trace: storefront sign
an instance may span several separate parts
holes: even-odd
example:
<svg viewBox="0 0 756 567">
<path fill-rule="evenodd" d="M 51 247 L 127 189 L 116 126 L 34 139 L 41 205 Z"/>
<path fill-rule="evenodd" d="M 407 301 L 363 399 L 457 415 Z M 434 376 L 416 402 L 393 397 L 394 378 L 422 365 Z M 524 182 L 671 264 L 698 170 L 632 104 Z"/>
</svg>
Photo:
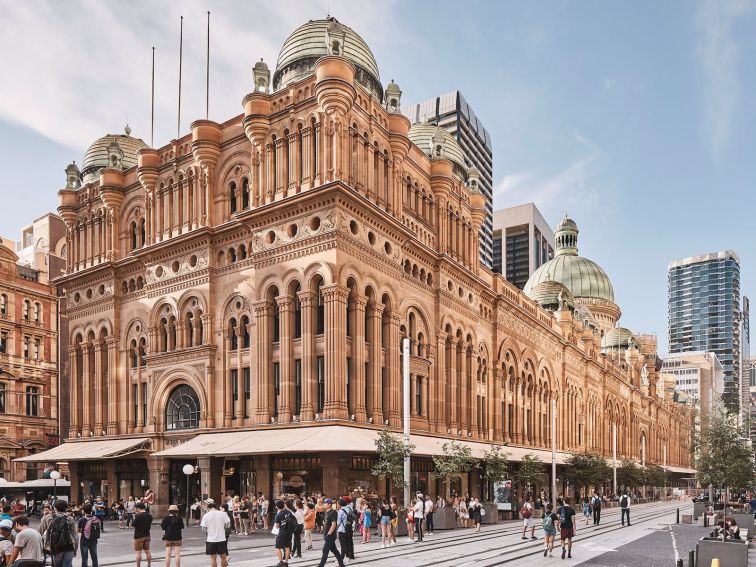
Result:
<svg viewBox="0 0 756 567">
<path fill-rule="evenodd" d="M 508 511 L 512 510 L 512 480 L 505 480 L 507 481 L 494 483 L 495 502 L 498 510 Z"/>
</svg>

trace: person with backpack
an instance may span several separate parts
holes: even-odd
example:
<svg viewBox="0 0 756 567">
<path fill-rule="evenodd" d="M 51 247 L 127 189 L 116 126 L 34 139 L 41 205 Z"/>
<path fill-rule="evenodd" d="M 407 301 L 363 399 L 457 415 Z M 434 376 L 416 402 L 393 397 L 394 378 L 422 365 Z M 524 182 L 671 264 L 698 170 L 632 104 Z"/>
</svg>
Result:
<svg viewBox="0 0 756 567">
<path fill-rule="evenodd" d="M 12 539 L 13 522 L 9 520 L 0 520 L 0 564 L 3 567 L 8 567 L 10 564 L 10 560 L 13 550 L 14 543 Z"/>
<path fill-rule="evenodd" d="M 545 512 L 542 521 L 542 527 L 545 535 L 544 550 L 544 557 L 553 557 L 554 540 L 556 533 L 556 527 L 558 523 L 558 518 L 557 514 L 553 512 L 553 506 L 551 502 L 547 502 L 545 509 Z"/>
<path fill-rule="evenodd" d="M 594 494 L 591 500 L 591 506 L 593 513 L 593 526 L 599 526 L 601 517 L 602 499 L 598 492 L 594 490 Z"/>
<path fill-rule="evenodd" d="M 81 567 L 87 567 L 89 557 L 91 557 L 92 563 L 92 567 L 98 567 L 99 563 L 98 560 L 97 547 L 101 532 L 101 521 L 99 517 L 92 514 L 93 508 L 91 504 L 85 504 L 82 508 L 84 516 L 78 520 L 77 528 L 80 535 L 81 563 Z"/>
<path fill-rule="evenodd" d="M 292 537 L 296 528 L 296 519 L 292 513 L 286 509 L 285 504 L 283 500 L 276 500 L 275 504 L 277 511 L 274 520 L 274 525 L 271 532 L 275 535 L 275 548 L 279 561 L 277 567 L 287 567 L 289 558 L 290 558 Z M 290 517 L 293 521 L 293 525 L 289 522 Z"/>
<path fill-rule="evenodd" d="M 576 532 L 576 522 L 573 520 L 576 514 L 574 509 L 570 506 L 567 497 L 561 503 L 560 507 L 557 512 L 559 517 L 560 535 L 562 550 L 561 558 L 565 559 L 565 552 L 569 558 L 571 558 L 572 540 Z"/>
<path fill-rule="evenodd" d="M 179 510 L 177 504 L 171 504 L 168 509 L 169 515 L 164 518 L 161 522 L 161 528 L 164 532 L 163 538 L 166 548 L 165 566 L 170 567 L 172 554 L 175 557 L 175 563 L 176 567 L 180 567 L 180 561 L 182 541 L 182 530 L 185 528 L 183 518 L 178 515 Z"/>
<path fill-rule="evenodd" d="M 337 515 L 337 535 L 341 550 L 341 554 L 344 559 L 354 559 L 353 536 L 353 526 L 356 519 L 353 508 L 343 497 L 338 500 L 339 508 Z"/>
<path fill-rule="evenodd" d="M 622 526 L 625 527 L 625 518 L 627 518 L 627 525 L 630 526 L 630 507 L 631 499 L 626 489 L 620 499 L 621 516 Z"/>
<path fill-rule="evenodd" d="M 341 554 L 335 544 L 337 536 L 338 513 L 332 507 L 333 501 L 327 498 L 323 502 L 324 514 L 323 537 L 324 542 L 321 560 L 318 567 L 325 567 L 329 554 L 332 553 L 336 557 L 339 567 L 345 567 L 344 561 Z"/>
<path fill-rule="evenodd" d="M 527 496 L 523 505 L 520 511 L 520 513 L 523 519 L 523 530 L 521 539 L 527 540 L 526 533 L 529 528 L 531 532 L 530 539 L 535 540 L 538 538 L 534 535 L 535 525 L 533 515 L 534 508 L 531 502 L 532 500 L 532 496 Z"/>
<path fill-rule="evenodd" d="M 67 502 L 63 500 L 57 500 L 54 505 L 55 512 L 48 517 L 43 518 L 45 525 L 40 524 L 40 531 L 43 536 L 43 548 L 50 552 L 53 567 L 72 567 L 74 557 L 77 551 L 78 541 L 77 528 L 74 519 L 67 512 Z"/>
</svg>

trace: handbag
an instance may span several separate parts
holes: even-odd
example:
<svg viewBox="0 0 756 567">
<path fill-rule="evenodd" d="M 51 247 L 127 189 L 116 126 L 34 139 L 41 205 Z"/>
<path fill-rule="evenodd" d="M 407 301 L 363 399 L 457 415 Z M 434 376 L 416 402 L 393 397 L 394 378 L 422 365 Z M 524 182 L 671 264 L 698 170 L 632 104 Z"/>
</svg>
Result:
<svg viewBox="0 0 756 567">
<path fill-rule="evenodd" d="M 485 516 L 486 515 L 486 511 L 484 507 L 483 509 L 481 506 L 480 510 L 480 514 L 481 516 Z"/>
<path fill-rule="evenodd" d="M 271 530 L 272 535 L 276 536 L 279 535 L 279 531 L 280 531 L 279 527 L 274 526 Z"/>
</svg>

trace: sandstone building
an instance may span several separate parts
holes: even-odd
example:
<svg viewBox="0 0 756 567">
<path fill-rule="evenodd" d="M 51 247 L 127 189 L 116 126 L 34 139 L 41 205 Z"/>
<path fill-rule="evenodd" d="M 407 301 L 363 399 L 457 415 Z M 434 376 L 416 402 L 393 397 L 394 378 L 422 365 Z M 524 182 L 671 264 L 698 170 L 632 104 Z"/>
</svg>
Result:
<svg viewBox="0 0 756 567">
<path fill-rule="evenodd" d="M 495 443 L 509 442 L 512 462 L 531 451 L 549 460 L 552 434 L 557 436 L 560 463 L 570 451 L 593 450 L 611 456 L 615 430 L 618 456 L 642 457 L 682 473 L 689 469 L 690 416 L 656 390 L 656 353 L 613 328 L 620 314 L 607 276 L 559 269 L 530 286 L 530 297 L 479 264 L 479 235 L 485 212 L 476 169 L 468 169 L 455 138 L 435 125 L 410 123 L 400 112 L 401 90 L 393 81 L 384 87 L 369 46 L 351 29 L 332 18 L 305 23 L 284 42 L 273 76 L 262 60 L 253 66 L 253 91 L 242 99 L 243 113 L 222 123 L 198 119 L 187 135 L 155 150 L 129 134 L 108 135 L 93 143 L 80 168 L 70 165 L 58 208 L 67 226 L 67 273 L 58 281 L 66 290 L 70 331 L 65 343 L 71 366 L 70 421 L 66 444 L 36 458 L 69 462 L 74 498 L 101 492 L 110 498 L 139 494 L 148 486 L 156 492 L 158 509 L 185 498 L 184 463 L 196 464 L 190 491 L 217 496 L 222 492 L 385 491 L 371 476 L 377 430 L 401 427 L 401 337 L 410 337 L 411 423 L 416 451 L 412 463 L 414 484 L 435 493 L 431 458 L 450 437 L 470 444 L 477 456 Z M 577 226 L 567 219 L 557 229 L 557 261 L 562 266 L 588 265 L 577 253 Z M 472 472 L 455 489 L 481 492 L 483 480 Z M 550 430 L 551 400 L 556 400 L 558 428 Z"/>
</svg>

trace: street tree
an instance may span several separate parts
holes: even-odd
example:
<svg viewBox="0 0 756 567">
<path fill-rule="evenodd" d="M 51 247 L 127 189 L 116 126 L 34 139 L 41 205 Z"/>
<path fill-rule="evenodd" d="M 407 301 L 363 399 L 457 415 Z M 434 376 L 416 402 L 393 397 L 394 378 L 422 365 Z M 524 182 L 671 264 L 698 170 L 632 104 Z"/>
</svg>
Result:
<svg viewBox="0 0 756 567">
<path fill-rule="evenodd" d="M 627 489 L 634 488 L 641 484 L 641 477 L 642 471 L 633 459 L 622 459 L 619 466 L 617 468 L 617 479 L 618 487 Z"/>
<path fill-rule="evenodd" d="M 484 469 L 484 476 L 486 480 L 486 494 L 490 487 L 490 483 L 504 482 L 509 476 L 509 470 L 508 453 L 505 453 L 501 445 L 492 445 L 490 450 L 485 453 L 481 463 Z"/>
<path fill-rule="evenodd" d="M 447 484 L 456 478 L 461 478 L 462 473 L 469 472 L 476 463 L 476 459 L 473 458 L 471 448 L 457 441 L 452 441 L 444 443 L 442 447 L 443 455 L 433 457 L 435 471 L 433 476 L 443 479 L 443 482 Z"/>
<path fill-rule="evenodd" d="M 406 484 L 403 477 L 404 471 L 404 461 L 405 457 L 410 457 L 415 446 L 411 444 L 405 446 L 403 438 L 387 429 L 384 429 L 378 433 L 378 438 L 375 442 L 378 460 L 371 472 L 372 475 L 383 480 L 387 479 L 398 488 L 403 488 Z"/>
<path fill-rule="evenodd" d="M 605 482 L 611 477 L 612 473 L 611 469 L 604 458 L 600 455 L 595 453 L 586 452 L 573 454 L 566 459 L 565 465 L 565 470 L 562 475 L 573 484 L 584 488 L 584 493 L 588 493 L 589 485 L 597 486 Z"/>
<path fill-rule="evenodd" d="M 548 477 L 544 469 L 544 464 L 539 457 L 531 453 L 524 455 L 519 465 L 518 471 L 515 474 L 515 480 L 522 494 L 526 495 L 531 485 L 545 481 Z"/>
<path fill-rule="evenodd" d="M 666 472 L 662 467 L 656 464 L 648 464 L 640 469 L 639 484 L 643 486 L 652 488 L 659 487 L 663 487 L 666 483 Z"/>
</svg>

